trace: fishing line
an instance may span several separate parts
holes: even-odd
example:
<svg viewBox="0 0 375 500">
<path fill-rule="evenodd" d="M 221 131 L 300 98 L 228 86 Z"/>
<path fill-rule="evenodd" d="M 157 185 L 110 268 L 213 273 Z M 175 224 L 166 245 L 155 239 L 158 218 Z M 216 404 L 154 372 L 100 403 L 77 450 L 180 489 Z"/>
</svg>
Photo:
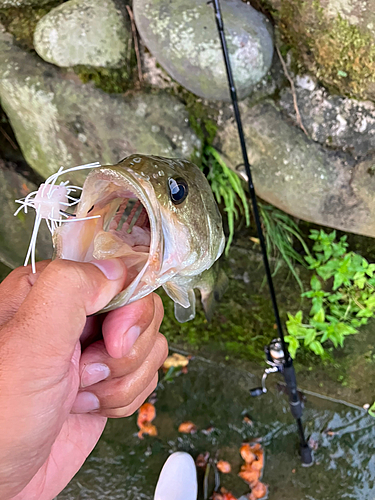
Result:
<svg viewBox="0 0 375 500">
<path fill-rule="evenodd" d="M 313 463 L 311 451 L 305 438 L 302 420 L 302 404 L 297 391 L 297 385 L 295 372 L 292 359 L 286 345 L 275 292 L 272 276 L 267 255 L 267 250 L 261 223 L 252 176 L 243 129 L 236 90 L 224 30 L 224 25 L 219 0 L 211 0 L 207 3 L 214 5 L 215 16 L 225 64 L 230 94 L 237 126 L 245 169 L 247 176 L 249 191 L 258 235 L 260 242 L 265 270 L 271 298 L 279 338 L 274 340 L 270 345 L 265 348 L 267 358 L 267 362 L 271 367 L 266 370 L 262 380 L 262 387 L 254 389 L 250 393 L 255 396 L 266 392 L 265 383 L 265 379 L 268 373 L 279 372 L 283 374 L 288 390 L 291 413 L 296 420 L 300 441 L 300 446 L 301 460 L 303 465 L 307 466 Z"/>
</svg>

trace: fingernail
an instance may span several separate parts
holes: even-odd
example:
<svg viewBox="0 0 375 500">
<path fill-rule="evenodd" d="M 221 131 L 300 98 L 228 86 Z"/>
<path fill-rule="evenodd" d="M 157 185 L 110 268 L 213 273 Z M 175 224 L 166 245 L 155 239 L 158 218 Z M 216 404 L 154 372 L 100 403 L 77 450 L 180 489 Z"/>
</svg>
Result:
<svg viewBox="0 0 375 500">
<path fill-rule="evenodd" d="M 104 364 L 100 363 L 92 363 L 85 366 L 82 373 L 81 378 L 81 387 L 86 387 L 92 385 L 108 378 L 110 374 L 110 370 L 108 366 Z"/>
<path fill-rule="evenodd" d="M 100 405 L 98 398 L 94 394 L 90 392 L 80 392 L 77 396 L 72 408 L 71 413 L 88 413 L 99 409 Z"/>
<path fill-rule="evenodd" d="M 134 325 L 124 334 L 122 346 L 122 355 L 125 356 L 131 349 L 138 338 L 141 332 L 141 328 L 139 326 L 135 325 Z"/>
<path fill-rule="evenodd" d="M 123 276 L 124 272 L 124 267 L 120 260 L 116 259 L 111 259 L 107 260 L 94 260 L 90 262 L 100 269 L 106 277 L 110 280 L 118 280 Z"/>
</svg>

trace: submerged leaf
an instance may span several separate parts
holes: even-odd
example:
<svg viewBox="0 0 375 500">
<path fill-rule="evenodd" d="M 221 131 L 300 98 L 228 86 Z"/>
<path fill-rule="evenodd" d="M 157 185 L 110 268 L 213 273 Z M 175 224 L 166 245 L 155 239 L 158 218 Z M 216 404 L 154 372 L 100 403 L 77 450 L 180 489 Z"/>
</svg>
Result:
<svg viewBox="0 0 375 500">
<path fill-rule="evenodd" d="M 223 460 L 219 460 L 216 465 L 218 470 L 222 473 L 225 474 L 227 474 L 231 472 L 231 466 L 229 462 Z"/>
<path fill-rule="evenodd" d="M 178 430 L 180 433 L 184 433 L 191 434 L 196 432 L 197 430 L 197 428 L 193 422 L 189 421 L 181 423 L 178 429 Z"/>
<path fill-rule="evenodd" d="M 189 360 L 188 357 L 182 355 L 177 353 L 173 353 L 172 355 L 167 357 L 163 364 L 163 369 L 168 370 L 172 367 L 177 368 L 181 367 L 185 367 L 189 364 Z"/>
<path fill-rule="evenodd" d="M 249 500 L 256 500 L 264 498 L 267 495 L 268 491 L 268 486 L 265 484 L 259 481 L 252 488 L 252 490 L 250 496 L 249 495 Z"/>
</svg>

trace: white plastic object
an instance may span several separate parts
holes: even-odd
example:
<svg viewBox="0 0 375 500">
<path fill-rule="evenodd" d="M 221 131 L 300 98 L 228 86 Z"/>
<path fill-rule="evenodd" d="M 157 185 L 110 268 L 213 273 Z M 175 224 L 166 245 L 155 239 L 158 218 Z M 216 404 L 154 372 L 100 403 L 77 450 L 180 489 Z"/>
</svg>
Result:
<svg viewBox="0 0 375 500">
<path fill-rule="evenodd" d="M 195 464 L 193 458 L 188 453 L 182 452 L 175 452 L 168 458 L 163 467 L 159 477 L 154 496 L 154 500 L 197 500 L 198 488 L 196 470 Z"/>
<path fill-rule="evenodd" d="M 37 237 L 41 221 L 45 219 L 48 228 L 52 236 L 56 229 L 63 222 L 74 222 L 101 217 L 99 215 L 78 219 L 73 217 L 69 219 L 69 214 L 65 213 L 66 209 L 77 204 L 79 200 L 69 195 L 74 191 L 83 189 L 77 186 L 69 185 L 69 181 L 62 182 L 56 186 L 57 179 L 62 175 L 70 172 L 101 167 L 99 162 L 88 164 L 70 168 L 64 171 L 62 166 L 56 173 L 51 175 L 45 182 L 40 185 L 38 190 L 30 193 L 23 199 L 16 200 L 16 203 L 20 203 L 21 205 L 14 214 L 15 216 L 23 209 L 26 214 L 29 207 L 36 211 L 34 226 L 29 246 L 24 265 L 27 266 L 31 258 L 32 272 L 36 273 L 35 260 L 35 250 Z"/>
</svg>

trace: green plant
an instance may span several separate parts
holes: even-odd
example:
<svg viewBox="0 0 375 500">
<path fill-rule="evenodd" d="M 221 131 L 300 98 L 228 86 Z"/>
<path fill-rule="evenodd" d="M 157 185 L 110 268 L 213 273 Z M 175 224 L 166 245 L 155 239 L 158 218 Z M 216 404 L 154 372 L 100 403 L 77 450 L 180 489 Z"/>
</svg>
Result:
<svg viewBox="0 0 375 500">
<path fill-rule="evenodd" d="M 276 258 L 276 264 L 272 274 L 275 275 L 281 266 L 282 261 L 280 257 L 284 260 L 301 289 L 303 292 L 303 286 L 295 268 L 295 263 L 297 262 L 302 265 L 306 266 L 303 256 L 298 253 L 294 248 L 294 238 L 298 240 L 307 256 L 310 256 L 310 252 L 296 223 L 285 213 L 270 205 L 259 203 L 259 207 L 263 224 L 268 255 Z"/>
<path fill-rule="evenodd" d="M 207 178 L 210 183 L 213 192 L 218 203 L 223 202 L 228 219 L 229 235 L 226 246 L 225 252 L 227 256 L 234 235 L 234 222 L 238 217 L 240 212 L 245 215 L 246 225 L 248 226 L 250 222 L 250 214 L 248 202 L 245 192 L 240 179 L 226 164 L 217 150 L 211 146 L 206 146 L 204 150 L 203 161 L 203 168 L 209 168 Z"/>
<path fill-rule="evenodd" d="M 291 356 L 294 357 L 301 343 L 316 354 L 321 356 L 325 355 L 324 343 L 330 341 L 334 347 L 343 346 L 345 336 L 358 333 L 358 328 L 366 323 L 375 313 L 375 264 L 371 264 L 360 255 L 347 250 L 346 236 L 341 237 L 339 241 L 335 242 L 336 232 L 328 234 L 323 231 L 312 230 L 310 236 L 315 242 L 313 246 L 313 254 L 305 257 L 310 269 L 315 271 L 311 279 L 311 290 L 301 294 L 311 302 L 311 306 L 308 319 L 304 320 L 302 311 L 298 311 L 296 315 L 288 314 L 287 328 L 288 334 L 285 339 L 288 343 Z"/>
<path fill-rule="evenodd" d="M 227 256 L 234 235 L 234 223 L 241 213 L 245 214 L 246 226 L 250 224 L 250 211 L 249 204 L 241 179 L 226 164 L 217 150 L 208 144 L 204 149 L 202 164 L 202 169 L 208 169 L 207 179 L 209 180 L 212 190 L 218 203 L 223 202 L 228 219 L 229 235 L 225 251 Z M 276 258 L 277 262 L 272 274 L 276 274 L 280 267 L 283 258 L 302 291 L 303 286 L 295 268 L 295 263 L 306 265 L 302 256 L 293 248 L 294 238 L 299 241 L 306 255 L 310 255 L 308 248 L 298 227 L 291 217 L 271 205 L 259 203 L 259 207 L 265 232 L 265 236 L 268 255 Z"/>
</svg>

